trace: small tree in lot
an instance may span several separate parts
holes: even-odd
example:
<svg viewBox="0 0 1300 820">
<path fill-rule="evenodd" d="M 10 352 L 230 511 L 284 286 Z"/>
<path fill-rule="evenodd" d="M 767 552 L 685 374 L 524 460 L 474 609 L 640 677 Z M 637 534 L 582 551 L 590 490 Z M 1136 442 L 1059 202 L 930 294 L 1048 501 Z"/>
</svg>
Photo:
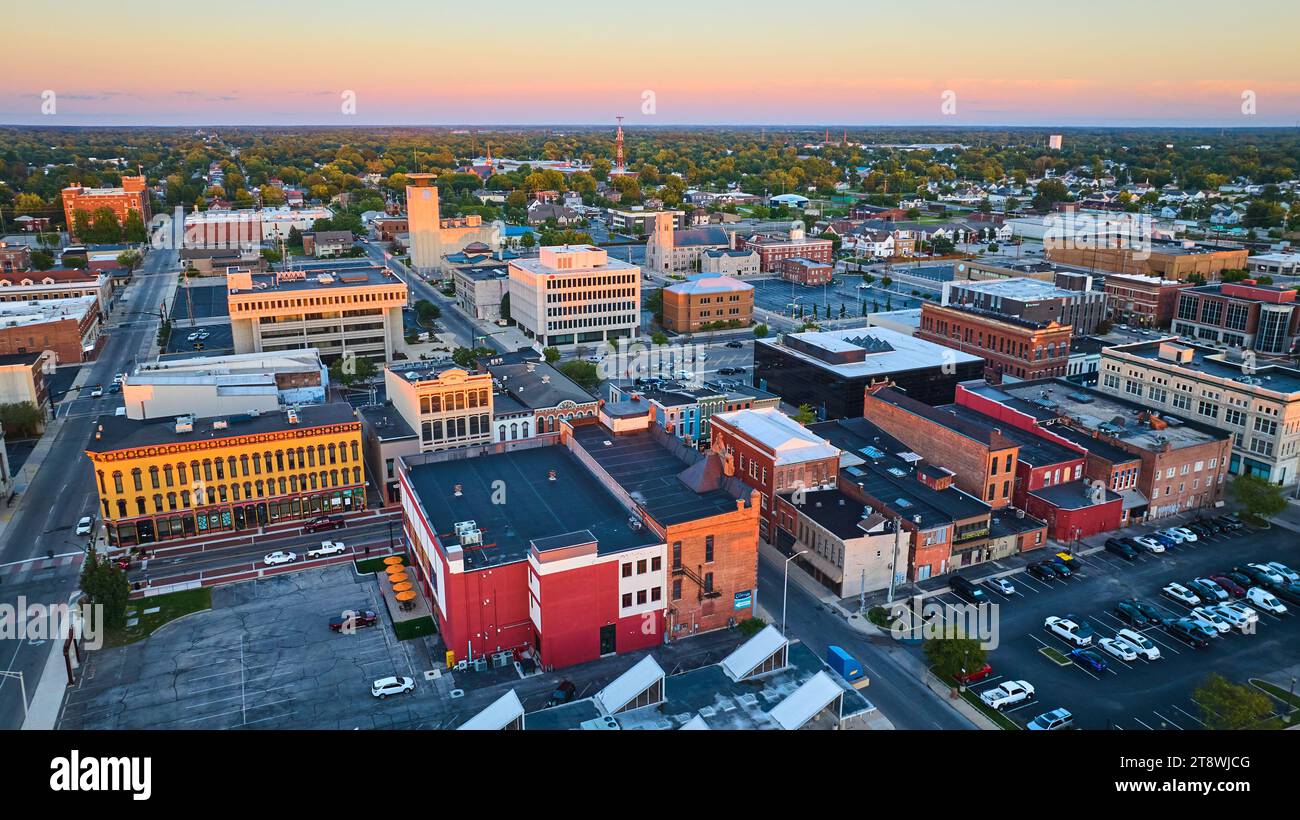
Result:
<svg viewBox="0 0 1300 820">
<path fill-rule="evenodd" d="M 929 639 L 924 642 L 924 653 L 932 671 L 947 684 L 955 681 L 959 675 L 981 669 L 986 661 L 986 653 L 979 640 L 965 637 L 961 630 L 954 630 L 951 635 L 940 639 Z"/>
<path fill-rule="evenodd" d="M 1230 485 L 1232 496 L 1245 515 L 1256 523 L 1266 523 L 1268 518 L 1276 515 L 1284 510 L 1287 502 L 1279 486 L 1264 478 L 1248 474 L 1242 474 L 1235 477 Z"/>
</svg>

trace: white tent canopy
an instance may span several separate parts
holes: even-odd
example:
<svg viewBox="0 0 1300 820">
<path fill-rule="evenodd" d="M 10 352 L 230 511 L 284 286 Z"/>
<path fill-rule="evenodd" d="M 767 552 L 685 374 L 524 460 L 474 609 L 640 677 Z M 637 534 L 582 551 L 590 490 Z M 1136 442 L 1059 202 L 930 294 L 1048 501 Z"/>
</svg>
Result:
<svg viewBox="0 0 1300 820">
<path fill-rule="evenodd" d="M 797 730 L 833 703 L 842 698 L 844 691 L 824 670 L 812 677 L 771 710 L 769 716 L 782 728 L 788 730 Z"/>
<path fill-rule="evenodd" d="M 483 730 L 494 731 L 508 728 L 516 721 L 521 721 L 521 729 L 524 712 L 524 708 L 515 691 L 511 689 L 461 726 L 458 730 Z"/>
<path fill-rule="evenodd" d="M 788 645 L 788 641 L 775 626 L 770 624 L 761 631 L 736 649 L 721 662 L 723 669 L 732 680 L 738 681 L 748 676 Z"/>
<path fill-rule="evenodd" d="M 702 717 L 698 714 L 680 727 L 680 730 L 709 730 L 710 728 Z"/>
<path fill-rule="evenodd" d="M 594 695 L 593 699 L 605 714 L 613 715 L 622 710 L 659 682 L 661 691 L 665 673 L 652 656 L 648 655 Z"/>
</svg>

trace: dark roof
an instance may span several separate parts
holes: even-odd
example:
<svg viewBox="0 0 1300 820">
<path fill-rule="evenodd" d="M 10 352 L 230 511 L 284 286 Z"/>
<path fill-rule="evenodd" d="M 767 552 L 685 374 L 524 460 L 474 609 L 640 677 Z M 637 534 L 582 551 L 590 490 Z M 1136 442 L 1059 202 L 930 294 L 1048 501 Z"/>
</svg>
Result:
<svg viewBox="0 0 1300 820">
<path fill-rule="evenodd" d="M 399 412 L 392 405 L 369 405 L 359 408 L 359 412 L 364 422 L 372 428 L 380 441 L 388 441 L 415 438 L 416 434 L 414 430 Z"/>
<path fill-rule="evenodd" d="M 919 515 L 921 527 L 928 528 L 956 520 L 965 519 L 988 513 L 990 508 L 980 500 L 955 487 L 937 491 L 919 481 L 913 471 L 916 463 L 902 458 L 897 454 L 910 452 L 908 447 L 865 419 L 853 418 L 830 421 L 808 425 L 807 429 L 845 451 L 840 462 L 856 461 L 841 468 L 840 478 L 859 485 L 893 512 L 910 520 Z"/>
<path fill-rule="evenodd" d="M 579 405 L 596 402 L 595 398 L 562 373 L 547 363 L 525 363 L 490 365 L 488 370 L 504 392 L 521 404 L 536 410 L 554 408 L 566 401 Z"/>
<path fill-rule="evenodd" d="M 1113 464 L 1140 461 L 1140 456 L 1128 452 L 1117 446 L 1082 431 L 1077 430 L 1064 424 L 1053 424 L 1045 428 L 1054 434 L 1078 444 L 1089 452 Z"/>
<path fill-rule="evenodd" d="M 872 394 L 878 399 L 893 406 L 946 428 L 986 446 L 992 445 L 994 432 L 1003 426 L 995 420 L 981 414 L 971 417 L 960 416 L 951 410 L 952 404 L 945 408 L 933 407 L 917 400 L 891 387 L 887 387 L 876 391 Z"/>
<path fill-rule="evenodd" d="M 298 423 L 291 424 L 286 413 L 268 413 L 256 416 L 243 414 L 196 419 L 190 432 L 175 432 L 176 417 L 147 420 L 132 420 L 125 416 L 109 415 L 100 417 L 96 427 L 102 430 L 98 439 L 92 434 L 86 448 L 89 452 L 100 453 L 124 449 L 268 433 L 277 431 L 347 423 L 356 421 L 353 407 L 344 401 L 321 405 L 308 405 L 297 409 Z M 215 426 L 220 421 L 227 425 L 223 430 Z"/>
<path fill-rule="evenodd" d="M 953 405 L 935 409 L 950 410 L 959 417 L 975 420 L 988 424 L 996 424 L 1002 435 L 1020 447 L 1017 459 L 1035 468 L 1076 460 L 1084 457 L 1084 453 L 1069 448 L 1028 431 L 1006 424 L 998 424 L 997 420 L 969 407 Z"/>
<path fill-rule="evenodd" d="M 866 509 L 865 505 L 847 496 L 838 489 L 810 490 L 803 494 L 803 503 L 798 506 L 798 511 L 841 539 L 846 539 L 862 537 L 867 532 L 858 526 L 863 519 Z"/>
<path fill-rule="evenodd" d="M 730 238 L 727 231 L 720 227 L 702 226 L 688 229 L 674 231 L 673 236 L 674 245 L 678 247 L 719 245 L 727 247 L 730 243 Z"/>
<path fill-rule="evenodd" d="M 1090 491 L 1091 482 L 1085 479 L 1072 482 L 1064 483 L 1029 491 L 1029 494 L 1045 501 L 1058 509 L 1080 509 L 1093 506 Z M 1102 503 L 1121 500 L 1121 495 L 1107 488 L 1105 492 L 1105 499 Z"/>
<path fill-rule="evenodd" d="M 44 349 L 25 353 L 19 353 L 0 355 L 0 366 L 26 365 L 31 366 L 41 359 L 44 355 Z"/>
<path fill-rule="evenodd" d="M 595 538 L 600 555 L 654 543 L 655 536 L 647 530 L 635 530 L 628 524 L 629 514 L 611 492 L 563 445 L 551 445 L 494 454 L 413 464 L 408 471 L 411 485 L 439 539 L 455 544 L 454 524 L 472 519 L 483 534 L 482 546 L 464 546 L 464 559 L 467 569 L 479 569 L 524 560 L 535 541 L 541 549 Z M 505 503 L 498 503 L 496 487 L 506 487 Z M 461 485 L 461 497 L 454 495 L 455 485 Z M 548 480 L 552 469 L 557 480 Z M 576 536 L 586 530 L 591 536 Z"/>
<path fill-rule="evenodd" d="M 749 498 L 748 490 L 741 496 L 726 488 L 698 493 L 688 487 L 679 476 L 690 466 L 683 458 L 700 455 L 679 442 L 657 436 L 649 431 L 615 434 L 600 425 L 585 425 L 574 428 L 574 438 L 599 466 L 660 524 L 666 526 L 736 511 L 738 497 Z M 739 485 L 739 480 L 731 480 L 731 486 Z M 673 446 L 679 448 L 676 454 L 669 448 Z"/>
</svg>

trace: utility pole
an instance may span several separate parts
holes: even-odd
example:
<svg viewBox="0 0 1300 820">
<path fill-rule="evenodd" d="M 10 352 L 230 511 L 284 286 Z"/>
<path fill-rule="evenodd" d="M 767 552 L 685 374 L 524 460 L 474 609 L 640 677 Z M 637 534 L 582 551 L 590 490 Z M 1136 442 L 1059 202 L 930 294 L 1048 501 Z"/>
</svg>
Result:
<svg viewBox="0 0 1300 820">
<path fill-rule="evenodd" d="M 897 564 L 901 526 L 901 518 L 896 517 L 894 523 L 895 533 L 893 551 L 893 555 L 890 568 L 891 572 L 888 598 L 887 602 L 892 604 L 896 590 Z"/>
</svg>

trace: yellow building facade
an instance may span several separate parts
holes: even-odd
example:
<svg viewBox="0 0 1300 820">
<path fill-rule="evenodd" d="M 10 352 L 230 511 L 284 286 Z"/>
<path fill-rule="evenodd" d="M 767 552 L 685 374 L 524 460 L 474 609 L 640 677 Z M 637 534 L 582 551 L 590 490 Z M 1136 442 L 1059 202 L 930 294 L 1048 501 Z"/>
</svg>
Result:
<svg viewBox="0 0 1300 820">
<path fill-rule="evenodd" d="M 121 416 L 101 418 L 87 449 L 110 544 L 126 546 L 197 537 L 224 532 L 254 531 L 268 525 L 363 509 L 366 503 L 366 481 L 361 444 L 361 423 L 347 403 L 309 406 L 285 413 L 195 420 L 134 421 Z"/>
</svg>

